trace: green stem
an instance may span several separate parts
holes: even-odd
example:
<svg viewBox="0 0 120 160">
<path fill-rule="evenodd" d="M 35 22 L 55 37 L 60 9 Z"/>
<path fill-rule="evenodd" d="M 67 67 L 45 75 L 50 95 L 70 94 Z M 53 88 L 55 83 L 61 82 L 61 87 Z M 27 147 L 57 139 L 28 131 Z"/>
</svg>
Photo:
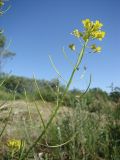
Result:
<svg viewBox="0 0 120 160">
<path fill-rule="evenodd" d="M 47 124 L 44 129 L 40 135 L 36 140 L 30 147 L 28 150 L 20 160 L 24 160 L 25 157 L 26 159 L 29 153 L 36 145 L 40 140 L 46 132 L 48 128 L 52 122 L 57 113 L 58 109 L 59 111 L 60 103 L 58 103 L 55 110 L 54 111 Z M 81 62 L 85 52 L 85 49 L 87 45 L 88 41 L 87 40 L 84 44 L 82 49 L 79 55 L 75 66 L 71 74 L 70 78 L 68 82 L 65 90 L 63 94 L 61 102 L 63 101 L 66 94 L 67 93 L 71 83 L 72 83 L 72 81 L 73 77 Z"/>
<path fill-rule="evenodd" d="M 86 41 L 85 44 L 84 44 L 82 49 L 79 55 L 75 66 L 73 70 L 67 85 L 65 91 L 63 95 L 63 100 L 64 98 L 64 97 L 66 94 L 72 81 L 73 77 L 81 62 L 85 52 L 85 49 L 87 45 L 88 41 Z"/>
</svg>

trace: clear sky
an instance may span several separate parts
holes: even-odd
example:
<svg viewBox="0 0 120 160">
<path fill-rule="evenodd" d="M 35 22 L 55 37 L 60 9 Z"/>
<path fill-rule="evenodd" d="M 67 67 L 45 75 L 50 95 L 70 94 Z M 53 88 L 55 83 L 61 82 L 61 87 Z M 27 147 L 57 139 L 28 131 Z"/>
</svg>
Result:
<svg viewBox="0 0 120 160">
<path fill-rule="evenodd" d="M 65 59 L 62 53 L 63 45 L 67 54 L 71 60 L 75 61 L 77 56 L 68 49 L 68 45 L 73 42 L 78 44 L 77 40 L 69 34 L 76 28 L 82 28 L 81 20 L 84 19 L 89 18 L 94 21 L 95 20 L 100 20 L 104 25 L 103 30 L 106 31 L 106 36 L 102 42 L 97 43 L 102 46 L 103 50 L 100 54 L 95 54 L 87 52 L 85 57 L 84 57 L 80 72 L 76 74 L 72 84 L 71 88 L 75 88 L 84 89 L 87 85 L 89 81 L 89 75 L 92 74 L 92 83 L 91 87 L 99 87 L 105 90 L 109 91 L 108 86 L 113 82 L 115 86 L 120 86 L 120 20 L 120 0 L 11 0 L 7 3 L 12 6 L 11 8 L 4 16 L 0 17 L 0 27 L 4 28 L 6 36 L 8 40 L 12 40 L 9 50 L 10 50 L 16 53 L 16 55 L 13 60 L 7 63 L 4 68 L 4 72 L 8 72 L 12 71 L 12 74 L 21 76 L 32 77 L 33 73 L 35 74 L 37 79 L 45 79 L 49 80 L 58 77 L 54 70 L 51 66 L 48 56 L 50 54 L 56 66 L 59 70 L 64 78 L 64 79 L 68 79 L 71 72 L 72 68 L 69 64 Z M 83 68 L 84 64 L 87 68 L 87 70 L 82 80 L 80 77 L 83 72 Z M 80 48 L 80 45 L 77 46 Z"/>
</svg>

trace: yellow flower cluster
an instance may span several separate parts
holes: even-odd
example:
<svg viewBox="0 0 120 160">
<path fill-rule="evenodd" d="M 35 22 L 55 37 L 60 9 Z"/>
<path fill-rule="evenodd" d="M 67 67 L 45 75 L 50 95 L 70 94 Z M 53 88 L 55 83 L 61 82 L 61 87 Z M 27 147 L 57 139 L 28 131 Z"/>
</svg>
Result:
<svg viewBox="0 0 120 160">
<path fill-rule="evenodd" d="M 84 27 L 84 31 L 82 32 L 77 29 L 76 29 L 72 32 L 72 36 L 73 35 L 78 38 L 82 38 L 83 40 L 83 41 L 87 42 L 89 39 L 93 39 L 102 40 L 105 36 L 106 33 L 105 32 L 101 30 L 101 28 L 103 25 L 100 21 L 96 20 L 95 22 L 91 21 L 89 20 L 91 19 L 84 19 L 86 20 L 82 20 L 83 25 Z M 101 51 L 101 47 L 97 47 L 94 45 L 92 45 L 91 48 L 93 51 L 94 52 L 99 52 Z M 73 50 L 70 46 L 69 48 L 71 48 Z"/>
<path fill-rule="evenodd" d="M 104 24 L 100 23 L 100 21 L 96 20 L 95 22 L 91 21 L 89 20 L 91 19 L 85 19 L 87 20 L 82 20 L 82 22 L 86 30 L 96 31 L 100 30 L 103 25 Z"/>
<path fill-rule="evenodd" d="M 93 39 L 94 38 L 101 40 L 105 37 L 105 32 L 103 31 L 96 31 L 91 34 Z"/>
<path fill-rule="evenodd" d="M 7 145 L 9 148 L 14 149 L 18 149 L 19 150 L 22 146 L 23 148 L 23 142 L 21 140 L 11 139 L 12 140 L 8 140 Z"/>
<path fill-rule="evenodd" d="M 97 48 L 95 44 L 94 44 L 90 46 L 92 47 L 90 48 L 94 51 L 92 52 L 101 52 L 101 48 L 102 49 L 99 45 Z"/>
<path fill-rule="evenodd" d="M 83 32 L 81 32 L 77 29 L 74 30 L 72 34 L 76 37 L 78 38 L 82 37 L 84 41 L 86 41 L 91 38 L 93 39 L 97 39 L 102 40 L 104 38 L 105 34 L 105 32 L 100 30 L 102 29 L 100 28 L 104 25 L 101 23 L 99 22 L 101 21 L 96 20 L 95 22 L 91 21 L 90 20 L 90 19 L 85 19 L 87 20 L 82 20 L 83 25 L 85 29 L 85 31 Z"/>
</svg>

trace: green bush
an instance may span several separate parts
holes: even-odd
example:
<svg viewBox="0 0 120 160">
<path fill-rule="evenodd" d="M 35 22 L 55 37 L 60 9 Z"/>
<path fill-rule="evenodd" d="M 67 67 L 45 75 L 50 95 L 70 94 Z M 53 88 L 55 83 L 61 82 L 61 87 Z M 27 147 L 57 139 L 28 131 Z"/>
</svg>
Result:
<svg viewBox="0 0 120 160">
<path fill-rule="evenodd" d="M 9 93 L 3 90 L 0 90 L 0 100 L 6 100 L 4 101 L 9 100 L 13 100 L 13 96 Z"/>
<path fill-rule="evenodd" d="M 120 102 L 120 92 L 116 91 L 114 91 L 110 93 L 110 99 L 115 102 L 117 103 Z"/>
</svg>

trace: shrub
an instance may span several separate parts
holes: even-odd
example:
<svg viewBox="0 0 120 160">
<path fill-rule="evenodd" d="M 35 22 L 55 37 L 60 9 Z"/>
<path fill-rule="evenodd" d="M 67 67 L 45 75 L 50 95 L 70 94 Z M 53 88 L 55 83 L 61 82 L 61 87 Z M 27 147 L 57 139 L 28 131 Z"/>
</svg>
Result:
<svg viewBox="0 0 120 160">
<path fill-rule="evenodd" d="M 110 99 L 115 102 L 117 103 L 120 102 L 120 92 L 116 91 L 114 91 L 110 93 Z"/>
</svg>

